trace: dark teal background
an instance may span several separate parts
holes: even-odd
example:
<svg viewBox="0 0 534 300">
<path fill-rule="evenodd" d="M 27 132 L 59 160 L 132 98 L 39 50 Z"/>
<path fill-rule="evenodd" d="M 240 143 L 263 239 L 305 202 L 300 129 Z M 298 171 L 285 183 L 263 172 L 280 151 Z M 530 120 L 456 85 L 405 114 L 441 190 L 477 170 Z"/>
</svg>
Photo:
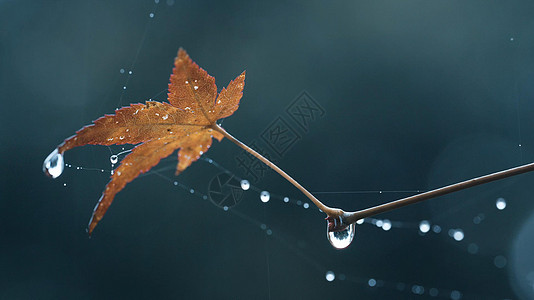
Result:
<svg viewBox="0 0 534 300">
<path fill-rule="evenodd" d="M 527 174 L 450 195 L 378 216 L 413 226 L 409 229 L 394 228 L 387 232 L 370 225 L 358 226 L 354 243 L 347 250 L 336 251 L 326 242 L 324 217 L 315 211 L 273 200 L 264 205 L 256 192 L 246 192 L 236 210 L 274 231 L 270 237 L 259 227 L 173 185 L 169 178 L 206 193 L 209 181 L 221 171 L 201 161 L 175 179 L 172 170 L 139 178 L 121 192 L 90 240 L 84 230 L 109 175 L 69 168 L 55 181 L 42 175 L 42 160 L 65 138 L 93 120 L 121 106 L 153 99 L 164 101 L 168 80 L 178 48 L 183 46 L 195 61 L 216 78 L 219 89 L 247 69 L 244 96 L 238 111 L 223 122 L 223 127 L 246 143 L 259 140 L 262 133 L 304 90 L 324 108 L 325 115 L 311 123 L 308 132 L 299 131 L 301 139 L 278 160 L 280 166 L 311 191 L 426 190 L 534 160 L 534 1 L 264 1 L 179 1 L 154 3 L 149 1 L 1 1 L 0 6 L 1 175 L 0 182 L 0 299 L 427 299 L 429 287 L 460 291 L 466 299 L 533 299 L 534 267 L 532 233 L 534 226 L 533 175 Z M 344 194 L 317 194 L 327 204 L 353 211 L 408 195 L 403 193 Z M 89 146 L 67 152 L 66 163 L 89 168 L 110 169 L 108 147 Z M 227 140 L 216 142 L 207 155 L 236 174 L 245 176 L 234 159 L 242 151 Z M 305 200 L 297 190 L 271 170 L 255 185 L 282 196 Z M 417 232 L 417 223 L 424 218 L 443 227 L 444 233 L 421 236 Z M 457 243 L 446 234 L 447 228 L 463 228 L 466 239 Z M 345 274 L 348 280 L 325 281 L 327 270 Z M 493 264 L 496 255 L 506 256 L 508 263 L 502 270 Z M 503 211 L 496 211 L 495 200 L 504 196 L 509 206 Z M 411 294 L 411 285 L 423 285 L 426 290 L 422 296 Z M 385 286 L 370 288 L 366 283 L 369 278 L 381 279 Z M 467 252 L 468 245 L 475 242 L 481 250 L 474 255 Z M 482 212 L 487 218 L 476 226 L 472 219 Z M 404 282 L 408 289 L 399 293 L 394 284 Z M 158 167 L 172 166 L 176 163 L 169 159 Z M 118 70 L 134 70 L 130 78 Z"/>
</svg>

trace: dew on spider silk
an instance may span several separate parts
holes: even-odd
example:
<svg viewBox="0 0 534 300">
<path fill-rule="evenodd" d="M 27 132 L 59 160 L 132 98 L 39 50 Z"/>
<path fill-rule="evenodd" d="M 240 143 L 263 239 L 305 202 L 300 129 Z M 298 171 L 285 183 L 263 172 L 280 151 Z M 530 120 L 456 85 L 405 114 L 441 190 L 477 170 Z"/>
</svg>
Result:
<svg viewBox="0 0 534 300">
<path fill-rule="evenodd" d="M 431 227 L 429 222 L 425 220 L 424 220 L 420 222 L 419 227 L 419 231 L 423 233 L 426 233 L 430 231 Z"/>
<path fill-rule="evenodd" d="M 478 253 L 479 249 L 479 246 L 475 243 L 471 243 L 468 245 L 468 249 L 467 249 L 470 254 L 474 254 Z"/>
<path fill-rule="evenodd" d="M 134 74 L 132 73 L 134 72 L 130 70 L 128 73 L 130 75 Z"/>
<path fill-rule="evenodd" d="M 419 295 L 423 295 L 424 293 L 424 287 L 420 285 L 413 285 L 412 288 L 412 293 Z"/>
<path fill-rule="evenodd" d="M 286 204 L 287 203 L 289 202 L 289 197 L 284 197 L 283 200 Z"/>
<path fill-rule="evenodd" d="M 260 194 L 260 198 L 262 202 L 267 203 L 270 199 L 270 193 L 266 191 L 262 191 Z"/>
<path fill-rule="evenodd" d="M 116 164 L 118 161 L 118 156 L 114 154 L 110 156 L 110 161 L 112 164 Z"/>
<path fill-rule="evenodd" d="M 328 231 L 328 222 L 327 225 L 327 238 L 333 247 L 337 249 L 343 249 L 349 246 L 351 243 L 354 237 L 355 231 L 355 227 L 354 223 L 353 223 L 348 226 L 343 230 L 334 232 Z"/>
<path fill-rule="evenodd" d="M 462 230 L 461 229 L 457 229 L 457 231 L 456 229 L 452 235 L 453 238 L 457 241 L 462 241 L 464 238 L 464 234 Z"/>
<path fill-rule="evenodd" d="M 262 224 L 261 223 L 260 228 L 263 230 L 267 229 L 267 225 L 266 224 Z"/>
<path fill-rule="evenodd" d="M 154 13 L 150 13 L 149 16 L 150 18 L 154 18 Z"/>
<path fill-rule="evenodd" d="M 463 297 L 462 296 L 461 292 L 457 291 L 458 290 L 454 290 L 452 291 L 451 291 L 450 295 L 450 299 L 453 300 L 459 300 Z"/>
<path fill-rule="evenodd" d="M 433 225 L 432 228 L 433 232 L 438 233 L 442 232 L 441 231 L 441 227 L 438 225 Z"/>
<path fill-rule="evenodd" d="M 360 219 L 356 221 L 356 224 L 360 225 L 364 223 L 364 219 Z"/>
<path fill-rule="evenodd" d="M 377 286 L 376 285 L 377 283 L 375 279 L 374 278 L 370 278 L 368 281 L 368 285 L 371 287 Z"/>
<path fill-rule="evenodd" d="M 335 278 L 335 273 L 332 271 L 328 271 L 327 270 L 326 275 L 325 277 L 327 281 L 332 282 Z"/>
<path fill-rule="evenodd" d="M 242 189 L 246 191 L 247 190 L 250 188 L 250 184 L 248 180 L 241 180 L 240 184 Z"/>
<path fill-rule="evenodd" d="M 190 193 L 193 194 L 195 192 L 194 189 L 190 189 Z"/>
<path fill-rule="evenodd" d="M 392 228 L 392 224 L 390 220 L 386 219 L 383 220 L 382 228 L 384 231 L 388 231 Z"/>
<path fill-rule="evenodd" d="M 266 232 L 267 235 L 272 235 L 272 230 L 271 229 L 267 229 Z"/>
<path fill-rule="evenodd" d="M 499 210 L 503 210 L 505 209 L 507 204 L 506 205 L 506 201 L 505 199 L 501 197 L 496 200 L 496 208 Z"/>
<path fill-rule="evenodd" d="M 383 223 L 383 221 L 381 220 L 377 220 L 375 224 L 377 227 L 382 227 Z"/>
<path fill-rule="evenodd" d="M 498 268 L 503 268 L 505 267 L 507 263 L 507 260 L 504 256 L 500 255 L 499 255 L 494 258 L 494 265 Z"/>
<path fill-rule="evenodd" d="M 429 291 L 429 295 L 433 297 L 437 297 L 439 294 L 439 290 L 436 288 L 430 288 Z"/>
<path fill-rule="evenodd" d="M 303 206 L 306 210 L 307 209 L 309 208 L 309 204 L 308 203 L 304 203 Z"/>
<path fill-rule="evenodd" d="M 125 71 L 125 69 L 121 68 L 120 71 L 120 72 L 122 75 Z"/>
<path fill-rule="evenodd" d="M 43 172 L 48 176 L 55 179 L 61 175 L 64 169 L 64 160 L 63 155 L 59 152 L 57 148 L 49 154 L 44 161 L 43 166 Z"/>
</svg>

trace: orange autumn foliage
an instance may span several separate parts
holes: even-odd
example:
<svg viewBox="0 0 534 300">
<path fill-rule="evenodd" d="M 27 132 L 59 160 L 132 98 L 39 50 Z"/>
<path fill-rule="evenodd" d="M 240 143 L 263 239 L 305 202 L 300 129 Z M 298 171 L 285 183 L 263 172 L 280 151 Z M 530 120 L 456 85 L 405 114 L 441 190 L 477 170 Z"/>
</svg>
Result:
<svg viewBox="0 0 534 300">
<path fill-rule="evenodd" d="M 139 175 L 148 171 L 166 157 L 178 149 L 178 164 L 176 170 L 177 175 L 188 167 L 210 148 L 213 137 L 220 141 L 224 135 L 213 129 L 217 120 L 232 115 L 238 108 L 244 86 L 245 72 L 240 75 L 218 94 L 214 78 L 192 61 L 184 49 L 180 49 L 176 58 L 168 89 L 168 103 L 163 102 L 149 101 L 144 104 L 135 104 L 116 110 L 114 115 L 106 115 L 94 121 L 92 125 L 85 126 L 57 147 L 60 154 L 72 148 L 89 144 L 102 145 L 139 144 L 123 159 L 115 170 L 93 212 L 88 229 L 90 234 L 102 218 L 111 204 L 116 194 Z"/>
</svg>

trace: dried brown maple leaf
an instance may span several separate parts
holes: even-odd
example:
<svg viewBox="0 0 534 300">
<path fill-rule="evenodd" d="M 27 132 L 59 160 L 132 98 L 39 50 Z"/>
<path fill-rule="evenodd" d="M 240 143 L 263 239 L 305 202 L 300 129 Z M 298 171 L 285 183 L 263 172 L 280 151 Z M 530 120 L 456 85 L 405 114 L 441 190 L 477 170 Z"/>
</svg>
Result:
<svg viewBox="0 0 534 300">
<path fill-rule="evenodd" d="M 94 121 L 92 125 L 86 126 L 58 146 L 58 153 L 62 154 L 72 148 L 89 144 L 98 145 L 139 144 L 121 162 L 114 172 L 94 210 L 88 229 L 90 234 L 102 218 L 118 192 L 139 175 L 148 171 L 162 160 L 179 148 L 176 175 L 183 171 L 209 149 L 213 138 L 221 140 L 224 135 L 214 129 L 217 120 L 232 115 L 238 108 L 244 86 L 245 72 L 240 75 L 218 94 L 215 79 L 193 62 L 184 49 L 179 49 L 168 90 L 168 103 L 149 101 L 144 104 L 135 104 L 116 110 L 114 115 L 106 115 Z"/>
<path fill-rule="evenodd" d="M 328 237 L 334 247 L 343 248 L 349 245 L 352 240 L 355 222 L 360 219 L 481 184 L 527 172 L 534 171 L 534 163 L 528 164 L 472 179 L 355 212 L 346 212 L 340 209 L 327 207 L 297 182 L 277 166 L 232 136 L 217 124 L 217 120 L 232 115 L 238 108 L 244 86 L 245 72 L 240 75 L 218 94 L 214 79 L 191 60 L 184 50 L 180 48 L 169 84 L 168 103 L 149 101 L 144 104 L 135 104 L 116 110 L 115 115 L 106 115 L 94 121 L 92 125 L 84 127 L 73 136 L 67 139 L 44 160 L 43 169 L 46 174 L 54 178 L 60 176 L 63 170 L 63 153 L 72 148 L 89 144 L 103 145 L 122 144 L 139 144 L 121 162 L 120 166 L 115 170 L 101 198 L 95 208 L 87 230 L 91 233 L 102 218 L 118 192 L 139 175 L 147 171 L 179 148 L 176 174 L 180 173 L 210 148 L 213 137 L 220 140 L 225 137 L 253 155 L 280 174 L 300 190 L 322 211 L 326 214 Z M 347 244 L 347 237 L 351 237 Z"/>
</svg>

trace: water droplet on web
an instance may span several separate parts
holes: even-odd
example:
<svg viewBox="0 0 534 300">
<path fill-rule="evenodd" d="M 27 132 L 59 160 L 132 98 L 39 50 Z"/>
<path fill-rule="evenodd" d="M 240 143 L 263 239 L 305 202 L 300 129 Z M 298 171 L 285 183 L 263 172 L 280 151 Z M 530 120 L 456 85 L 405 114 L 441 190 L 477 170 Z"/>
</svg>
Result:
<svg viewBox="0 0 534 300">
<path fill-rule="evenodd" d="M 60 176 L 62 173 L 64 169 L 64 162 L 63 155 L 59 153 L 57 148 L 49 154 L 46 158 L 43 164 L 43 172 L 48 176 L 52 178 L 56 178 Z"/>
<path fill-rule="evenodd" d="M 150 13 L 149 16 L 151 18 L 155 17 L 154 16 L 154 13 Z"/>
<path fill-rule="evenodd" d="M 270 199 L 270 193 L 266 191 L 262 191 L 260 195 L 260 198 L 262 202 L 267 203 Z"/>
<path fill-rule="evenodd" d="M 112 164 L 116 164 L 118 161 L 118 156 L 114 154 L 115 155 L 111 155 L 110 157 L 110 161 Z"/>
<path fill-rule="evenodd" d="M 429 231 L 431 227 L 429 222 L 425 220 L 424 220 L 422 221 L 421 221 L 419 225 L 419 229 L 421 233 L 425 233 L 429 232 Z"/>
<path fill-rule="evenodd" d="M 283 201 L 286 203 L 290 202 L 289 201 L 289 197 L 284 197 Z"/>
<path fill-rule="evenodd" d="M 332 232 L 328 231 L 328 222 L 327 224 L 327 237 L 332 246 L 337 249 L 343 249 L 350 245 L 353 239 L 355 232 L 355 224 L 353 223 L 351 224 L 343 230 L 342 231 Z"/>
<path fill-rule="evenodd" d="M 241 180 L 241 183 L 240 184 L 242 189 L 246 191 L 247 190 L 250 188 L 250 184 L 248 180 Z"/>
<path fill-rule="evenodd" d="M 498 210 L 502 210 L 506 208 L 506 200 L 503 198 L 498 198 L 496 201 L 496 206 Z"/>
<path fill-rule="evenodd" d="M 332 282 L 335 278 L 335 273 L 332 271 L 328 271 L 327 270 L 326 275 L 325 277 L 327 281 Z"/>
<path fill-rule="evenodd" d="M 382 221 L 384 222 L 383 223 L 382 228 L 384 231 L 388 231 L 392 228 L 392 224 L 390 220 L 386 219 Z"/>
</svg>

